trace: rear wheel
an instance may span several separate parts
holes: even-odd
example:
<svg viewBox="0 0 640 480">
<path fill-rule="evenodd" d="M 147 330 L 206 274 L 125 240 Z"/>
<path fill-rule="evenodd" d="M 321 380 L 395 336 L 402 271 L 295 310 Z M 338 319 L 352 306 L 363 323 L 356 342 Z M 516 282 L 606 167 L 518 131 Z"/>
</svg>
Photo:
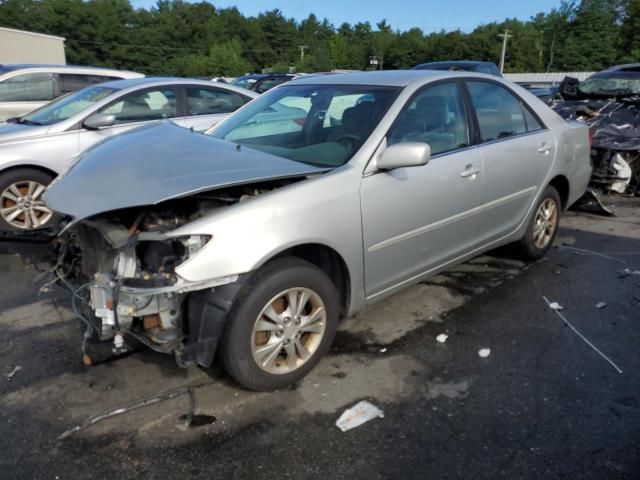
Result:
<svg viewBox="0 0 640 480">
<path fill-rule="evenodd" d="M 561 203 L 559 195 L 556 189 L 552 186 L 548 186 L 539 200 L 524 236 L 517 245 L 522 256 L 529 260 L 537 260 L 545 255 L 552 245 L 558 230 L 561 210 Z"/>
<path fill-rule="evenodd" d="M 49 225 L 54 217 L 53 213 L 44 203 L 42 196 L 46 188 L 53 179 L 51 175 L 39 170 L 28 168 L 22 168 L 9 171 L 0 177 L 0 228 L 6 230 L 31 230 Z"/>
<path fill-rule="evenodd" d="M 330 347 L 337 327 L 339 312 L 338 294 L 332 282 L 323 271 L 308 262 L 294 258 L 284 258 L 271 262 L 261 269 L 245 286 L 229 315 L 220 347 L 222 359 L 227 372 L 241 385 L 252 390 L 272 390 L 285 387 L 305 376 L 320 360 Z"/>
</svg>

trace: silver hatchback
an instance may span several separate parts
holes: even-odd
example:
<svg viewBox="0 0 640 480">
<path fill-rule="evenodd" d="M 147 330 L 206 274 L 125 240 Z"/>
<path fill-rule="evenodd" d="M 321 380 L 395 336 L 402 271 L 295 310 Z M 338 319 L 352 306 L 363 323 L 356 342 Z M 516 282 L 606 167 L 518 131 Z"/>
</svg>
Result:
<svg viewBox="0 0 640 480">
<path fill-rule="evenodd" d="M 0 229 L 34 229 L 48 225 L 53 217 L 51 210 L 45 205 L 41 197 L 47 185 L 58 175 L 66 170 L 81 152 L 108 138 L 152 121 L 169 119 L 181 126 L 198 130 L 208 129 L 256 96 L 254 92 L 224 84 L 192 79 L 164 78 L 138 78 L 108 82 L 92 86 L 63 97 L 35 111 L 0 125 Z"/>
<path fill-rule="evenodd" d="M 133 130 L 93 148 L 48 190 L 45 197 L 50 206 L 66 217 L 64 230 L 58 237 L 59 259 L 52 273 L 72 288 L 72 298 L 90 336 L 113 341 L 115 350 L 126 350 L 129 339 L 138 340 L 156 351 L 173 354 L 180 365 L 211 365 L 217 349 L 229 374 L 245 387 L 260 390 L 281 388 L 303 377 L 330 348 L 339 320 L 403 288 L 502 244 L 516 243 L 526 258 L 538 259 L 551 247 L 562 211 L 584 193 L 591 174 L 588 131 L 584 125 L 564 120 L 526 90 L 490 75 L 451 72 L 401 71 L 348 74 L 300 79 L 267 92 L 204 135 L 164 124 Z"/>
</svg>

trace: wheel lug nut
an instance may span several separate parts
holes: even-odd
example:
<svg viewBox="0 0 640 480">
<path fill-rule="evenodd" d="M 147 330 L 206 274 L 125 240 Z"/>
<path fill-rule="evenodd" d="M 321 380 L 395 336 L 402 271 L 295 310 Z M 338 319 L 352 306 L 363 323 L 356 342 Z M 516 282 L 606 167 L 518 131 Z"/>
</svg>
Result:
<svg viewBox="0 0 640 480">
<path fill-rule="evenodd" d="M 283 332 L 284 331 L 280 330 L 276 332 L 276 336 L 279 338 L 281 338 L 283 336 Z"/>
<path fill-rule="evenodd" d="M 285 317 L 284 319 L 284 323 L 287 324 L 288 324 L 292 321 L 291 320 L 289 317 Z"/>
</svg>

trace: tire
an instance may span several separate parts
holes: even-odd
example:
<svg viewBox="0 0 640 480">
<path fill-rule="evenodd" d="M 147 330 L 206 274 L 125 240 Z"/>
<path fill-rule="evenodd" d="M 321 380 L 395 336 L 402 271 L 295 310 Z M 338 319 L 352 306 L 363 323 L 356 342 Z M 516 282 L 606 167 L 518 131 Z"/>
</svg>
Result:
<svg viewBox="0 0 640 480">
<path fill-rule="evenodd" d="M 559 224 L 561 212 L 561 202 L 560 197 L 556 189 L 552 186 L 548 186 L 536 205 L 528 225 L 525 235 L 516 245 L 523 259 L 533 261 L 542 258 L 548 251 L 551 247 L 556 236 Z M 546 214 L 544 210 L 549 213 L 549 209 L 553 209 L 548 220 L 545 218 Z"/>
<path fill-rule="evenodd" d="M 28 168 L 18 168 L 0 175 L 0 229 L 14 231 L 32 230 L 50 225 L 55 222 L 55 216 L 44 204 L 41 198 L 45 187 L 49 185 L 54 177 L 47 173 L 36 169 Z"/>
<path fill-rule="evenodd" d="M 312 370 L 329 349 L 334 339 L 339 317 L 339 298 L 335 286 L 324 272 L 312 264 L 297 258 L 290 257 L 275 260 L 262 267 L 243 287 L 229 313 L 220 344 L 220 354 L 225 370 L 238 383 L 249 390 L 268 391 L 286 387 L 299 380 Z M 294 315 L 288 316 L 291 295 L 297 303 L 306 297 L 299 316 Z"/>
</svg>

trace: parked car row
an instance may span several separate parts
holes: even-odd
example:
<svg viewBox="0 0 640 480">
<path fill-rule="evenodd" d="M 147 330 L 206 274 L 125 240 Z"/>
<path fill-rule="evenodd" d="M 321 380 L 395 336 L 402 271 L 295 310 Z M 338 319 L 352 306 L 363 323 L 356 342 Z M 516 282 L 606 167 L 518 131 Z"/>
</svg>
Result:
<svg viewBox="0 0 640 480">
<path fill-rule="evenodd" d="M 169 119 L 181 126 L 198 130 L 206 130 L 255 97 L 256 93 L 229 85 L 196 80 L 169 78 L 137 78 L 126 80 L 120 80 L 94 85 L 64 96 L 28 114 L 11 119 L 0 127 L 0 229 L 33 229 L 49 224 L 54 217 L 51 211 L 44 203 L 41 196 L 48 184 L 70 166 L 80 153 L 113 136 L 153 121 Z"/>
<path fill-rule="evenodd" d="M 55 240 L 55 260 L 49 276 L 70 289 L 73 306 L 86 328 L 85 338 L 112 343 L 116 352 L 126 351 L 135 342 L 175 357 L 179 365 L 211 366 L 217 352 L 229 374 L 243 387 L 258 390 L 281 388 L 301 379 L 330 348 L 340 318 L 354 313 L 399 290 L 499 245 L 515 243 L 526 258 L 538 259 L 551 247 L 562 211 L 583 194 L 591 175 L 588 128 L 579 122 L 563 120 L 532 94 L 498 77 L 473 72 L 412 70 L 307 76 L 290 81 L 259 96 L 224 84 L 171 79 L 139 79 L 101 84 L 72 94 L 5 126 L 22 139 L 5 141 L 0 149 L 30 152 L 30 158 L 56 158 L 55 180 L 45 191 L 46 178 L 5 181 L 2 215 L 15 230 L 4 235 L 18 251 L 27 228 L 49 221 L 50 228 L 34 232 Z M 242 105 L 240 109 L 204 132 L 199 130 Z"/>
</svg>

